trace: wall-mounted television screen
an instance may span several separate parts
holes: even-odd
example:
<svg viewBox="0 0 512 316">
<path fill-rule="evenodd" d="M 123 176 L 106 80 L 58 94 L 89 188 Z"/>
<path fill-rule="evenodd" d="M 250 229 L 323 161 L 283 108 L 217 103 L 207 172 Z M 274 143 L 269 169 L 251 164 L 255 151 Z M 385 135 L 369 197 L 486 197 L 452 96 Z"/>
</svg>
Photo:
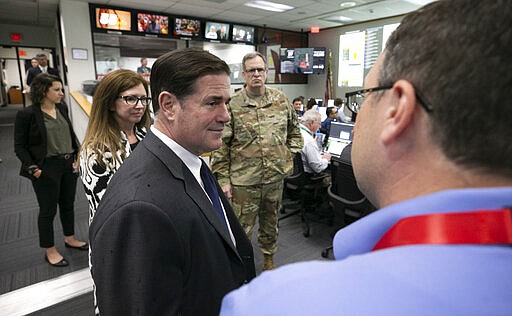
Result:
<svg viewBox="0 0 512 316">
<path fill-rule="evenodd" d="M 228 37 L 230 29 L 230 24 L 210 21 L 206 21 L 205 28 L 205 33 L 204 37 L 207 39 L 224 41 L 228 40 Z"/>
<path fill-rule="evenodd" d="M 196 37 L 201 35 L 201 21 L 197 19 L 182 18 L 176 17 L 178 18 L 175 18 L 174 30 L 173 34 L 179 36 L 181 36 Z"/>
<path fill-rule="evenodd" d="M 323 74 L 325 70 L 325 60 L 326 48 L 280 48 L 280 70 L 281 74 L 287 73 L 304 74 Z"/>
<path fill-rule="evenodd" d="M 143 13 L 137 13 L 137 31 L 141 33 L 162 34 L 168 34 L 169 28 L 168 30 L 169 24 L 169 17 L 167 16 L 151 14 Z"/>
<path fill-rule="evenodd" d="M 254 43 L 254 27 L 250 26 L 238 25 L 234 24 L 233 27 L 232 37 L 232 41 L 237 42 L 241 42 Z"/>
<path fill-rule="evenodd" d="M 112 30 L 131 31 L 131 12 L 129 11 L 107 8 L 98 8 L 98 6 L 95 10 L 95 16 L 96 28 L 101 29 Z"/>
</svg>

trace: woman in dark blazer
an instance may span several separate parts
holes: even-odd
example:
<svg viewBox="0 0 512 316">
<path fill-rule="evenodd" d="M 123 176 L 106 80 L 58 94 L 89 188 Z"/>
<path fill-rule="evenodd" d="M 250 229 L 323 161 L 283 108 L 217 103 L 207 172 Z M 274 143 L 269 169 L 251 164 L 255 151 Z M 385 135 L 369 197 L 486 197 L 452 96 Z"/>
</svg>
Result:
<svg viewBox="0 0 512 316">
<path fill-rule="evenodd" d="M 76 240 L 74 236 L 74 202 L 77 178 L 75 162 L 76 155 L 79 149 L 79 144 L 69 119 L 67 107 L 61 103 L 63 95 L 63 88 L 61 80 L 55 76 L 47 74 L 41 74 L 34 78 L 31 87 L 31 96 L 33 105 L 17 112 L 15 124 L 15 153 L 22 163 L 20 175 L 29 178 L 32 182 L 39 206 L 38 225 L 40 246 L 46 250 L 45 259 L 50 265 L 60 267 L 66 266 L 69 264 L 57 250 L 54 243 L 53 221 L 59 205 L 60 218 L 63 229 L 65 246 L 71 248 L 82 250 L 89 250 L 86 242 Z"/>
</svg>

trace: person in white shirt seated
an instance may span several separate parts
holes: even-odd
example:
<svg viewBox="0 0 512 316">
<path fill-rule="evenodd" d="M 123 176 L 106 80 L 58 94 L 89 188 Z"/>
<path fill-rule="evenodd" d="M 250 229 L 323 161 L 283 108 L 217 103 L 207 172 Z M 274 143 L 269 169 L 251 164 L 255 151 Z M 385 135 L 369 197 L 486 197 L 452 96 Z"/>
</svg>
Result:
<svg viewBox="0 0 512 316">
<path fill-rule="evenodd" d="M 315 134 L 321 124 L 321 115 L 316 110 L 312 109 L 305 112 L 300 121 L 300 128 L 304 143 L 302 151 L 302 158 L 304 170 L 307 174 L 318 174 L 323 172 L 327 169 L 331 157 L 329 153 L 322 153 L 315 139 Z"/>
</svg>

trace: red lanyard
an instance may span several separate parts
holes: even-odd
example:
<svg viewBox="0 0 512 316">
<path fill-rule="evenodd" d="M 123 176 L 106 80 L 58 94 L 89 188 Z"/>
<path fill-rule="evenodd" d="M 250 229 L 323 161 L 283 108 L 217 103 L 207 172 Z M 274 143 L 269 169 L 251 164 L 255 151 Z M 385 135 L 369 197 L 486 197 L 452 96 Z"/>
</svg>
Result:
<svg viewBox="0 0 512 316">
<path fill-rule="evenodd" d="M 512 245 L 512 209 L 503 209 L 499 210 L 480 210 L 471 212 L 455 213 L 445 213 L 414 216 L 401 219 L 390 229 L 386 232 L 373 249 L 374 250 L 405 245 L 418 244 L 505 244 Z"/>
</svg>

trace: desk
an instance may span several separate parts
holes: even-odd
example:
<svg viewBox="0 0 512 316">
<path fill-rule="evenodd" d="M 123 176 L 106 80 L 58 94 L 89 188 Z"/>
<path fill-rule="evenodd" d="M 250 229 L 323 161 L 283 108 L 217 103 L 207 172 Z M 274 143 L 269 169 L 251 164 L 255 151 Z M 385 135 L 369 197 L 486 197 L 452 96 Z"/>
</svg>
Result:
<svg viewBox="0 0 512 316">
<path fill-rule="evenodd" d="M 23 104 L 23 99 L 22 92 L 20 88 L 12 87 L 8 89 L 8 95 L 9 103 L 12 104 Z"/>
</svg>

